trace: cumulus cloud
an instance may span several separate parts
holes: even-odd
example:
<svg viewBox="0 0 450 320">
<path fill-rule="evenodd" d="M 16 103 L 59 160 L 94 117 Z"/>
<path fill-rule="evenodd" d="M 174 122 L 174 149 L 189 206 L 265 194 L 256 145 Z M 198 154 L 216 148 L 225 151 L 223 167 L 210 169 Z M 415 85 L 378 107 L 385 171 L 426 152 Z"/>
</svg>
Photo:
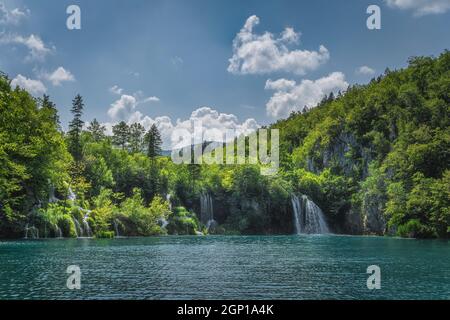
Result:
<svg viewBox="0 0 450 320">
<path fill-rule="evenodd" d="M 275 81 L 267 80 L 265 88 L 268 90 L 275 90 L 275 92 L 266 105 L 267 114 L 275 118 L 278 118 L 287 116 L 293 111 L 300 111 L 306 106 L 310 108 L 315 106 L 322 100 L 325 95 L 328 95 L 332 92 L 342 91 L 346 90 L 349 84 L 345 80 L 345 75 L 340 72 L 334 72 L 325 77 L 314 80 L 303 80 L 298 84 L 294 81 L 291 80 L 281 79 Z"/>
<path fill-rule="evenodd" d="M 62 67 L 58 67 L 56 70 L 49 74 L 45 74 L 45 78 L 49 81 L 55 86 L 59 86 L 63 82 L 70 82 L 75 81 L 75 77 L 73 75 L 70 71 L 65 69 Z"/>
<path fill-rule="evenodd" d="M 31 34 L 29 37 L 24 37 L 20 35 L 2 34 L 0 36 L 0 44 L 20 44 L 24 46 L 29 49 L 29 54 L 26 58 L 27 61 L 32 61 L 36 60 L 39 61 L 43 61 L 47 55 L 53 52 L 55 48 L 49 48 L 42 40 L 38 35 Z"/>
<path fill-rule="evenodd" d="M 259 24 L 259 18 L 254 15 L 248 18 L 243 27 L 236 36 L 233 42 L 233 55 L 229 62 L 228 71 L 235 74 L 265 74 L 278 71 L 291 72 L 295 74 L 302 75 L 308 71 L 316 69 L 322 64 L 328 61 L 329 57 L 329 52 L 322 44 L 318 51 L 300 50 L 290 50 L 287 45 L 294 44 L 298 44 L 301 34 L 293 29 L 289 27 L 284 30 L 279 37 L 275 37 L 272 33 L 266 32 L 260 35 L 253 33 L 254 27 Z"/>
<path fill-rule="evenodd" d="M 137 102 L 135 97 L 129 95 L 123 94 L 120 98 L 113 103 L 111 105 L 110 109 L 108 110 L 108 114 L 113 120 L 122 121 L 128 119 L 133 112 L 136 107 L 137 103 L 135 102 Z"/>
<path fill-rule="evenodd" d="M 373 75 L 375 74 L 375 70 L 367 66 L 360 66 L 356 71 L 357 74 L 361 75 L 365 75 L 370 76 L 368 75 Z"/>
<path fill-rule="evenodd" d="M 0 25 L 17 25 L 25 18 L 29 15 L 29 11 L 30 10 L 26 9 L 23 10 L 19 8 L 15 8 L 11 10 L 9 10 L 5 7 L 4 3 L 0 2 Z"/>
<path fill-rule="evenodd" d="M 147 131 L 154 123 L 161 133 L 163 144 L 163 149 L 168 150 L 172 149 L 176 142 L 172 142 L 172 133 L 178 129 L 184 129 L 195 135 L 195 139 L 199 142 L 206 130 L 215 129 L 225 134 L 226 130 L 232 130 L 236 134 L 230 138 L 243 134 L 247 135 L 261 127 L 253 117 L 242 122 L 233 114 L 221 113 L 209 107 L 202 107 L 193 111 L 188 119 L 178 119 L 174 122 L 170 117 L 166 116 L 152 118 L 137 111 L 130 113 L 127 119 L 122 119 L 130 125 L 134 123 L 141 123 Z M 107 130 L 107 134 L 112 134 L 112 127 L 116 122 L 103 123 Z M 194 126 L 201 125 L 201 129 L 194 130 Z"/>
<path fill-rule="evenodd" d="M 11 85 L 14 89 L 17 85 L 18 86 L 24 89 L 33 95 L 39 95 L 45 93 L 47 90 L 45 86 L 41 81 L 37 80 L 30 79 L 25 77 L 20 74 L 19 74 L 11 81 Z"/>
<path fill-rule="evenodd" d="M 416 16 L 421 16 L 431 14 L 441 14 L 447 12 L 450 8 L 450 0 L 385 0 L 388 6 L 404 10 L 409 10 L 413 11 Z"/>
<path fill-rule="evenodd" d="M 160 100 L 158 97 L 154 96 L 145 97 L 142 91 L 138 91 L 131 95 L 127 94 L 123 94 L 123 89 L 116 85 L 112 86 L 114 87 L 109 88 L 109 91 L 115 94 L 120 95 L 119 99 L 112 103 L 108 111 L 108 115 L 115 121 L 125 121 L 131 117 L 139 111 L 135 111 L 136 107 L 141 104 L 152 102 L 159 102 Z"/>
</svg>

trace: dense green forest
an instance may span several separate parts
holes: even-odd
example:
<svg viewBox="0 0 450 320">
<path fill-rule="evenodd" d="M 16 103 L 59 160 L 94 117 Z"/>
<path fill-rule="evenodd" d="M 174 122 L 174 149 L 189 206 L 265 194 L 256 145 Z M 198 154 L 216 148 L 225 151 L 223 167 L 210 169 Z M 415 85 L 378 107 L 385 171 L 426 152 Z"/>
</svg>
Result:
<svg viewBox="0 0 450 320">
<path fill-rule="evenodd" d="M 450 52 L 446 51 L 437 58 L 427 57 L 411 58 L 407 69 L 388 71 L 366 85 L 353 85 L 346 92 L 325 97 L 318 106 L 295 113 L 271 126 L 280 130 L 280 170 L 276 176 L 261 176 L 258 165 L 175 165 L 168 156 L 161 156 L 161 137 L 155 124 L 147 131 L 139 124 L 118 123 L 113 129 L 113 136 L 105 136 L 105 128 L 95 119 L 89 123 L 83 123 L 84 102 L 79 94 L 72 102 L 73 118 L 66 133 L 61 128 L 56 108 L 48 96 L 36 99 L 20 88 L 11 88 L 9 78 L 3 73 L 0 77 L 0 237 L 61 237 L 92 236 L 99 237 L 213 233 L 226 234 L 287 234 L 294 233 L 292 199 L 293 194 L 305 194 L 322 209 L 333 233 L 395 235 L 407 237 L 450 237 L 450 177 L 449 162 Z M 213 207 L 215 224 L 208 225 L 203 212 L 210 202 Z"/>
</svg>

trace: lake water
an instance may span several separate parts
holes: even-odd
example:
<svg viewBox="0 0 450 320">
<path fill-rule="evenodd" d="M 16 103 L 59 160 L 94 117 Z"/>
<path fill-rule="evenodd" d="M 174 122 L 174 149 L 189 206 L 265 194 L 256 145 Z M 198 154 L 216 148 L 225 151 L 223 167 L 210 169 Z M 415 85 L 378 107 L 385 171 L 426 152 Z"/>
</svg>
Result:
<svg viewBox="0 0 450 320">
<path fill-rule="evenodd" d="M 0 241 L 0 299 L 450 299 L 450 242 L 434 240 L 427 241 L 377 237 L 330 236 L 236 236 L 180 237 L 169 236 L 165 237 L 117 239 L 111 240 L 77 239 Z M 81 269 L 81 290 L 69 290 L 66 286 L 67 275 L 66 270 L 69 265 L 78 265 Z M 381 269 L 381 290 L 368 290 L 366 283 L 368 276 L 366 270 L 369 265 L 378 265 Z"/>
</svg>

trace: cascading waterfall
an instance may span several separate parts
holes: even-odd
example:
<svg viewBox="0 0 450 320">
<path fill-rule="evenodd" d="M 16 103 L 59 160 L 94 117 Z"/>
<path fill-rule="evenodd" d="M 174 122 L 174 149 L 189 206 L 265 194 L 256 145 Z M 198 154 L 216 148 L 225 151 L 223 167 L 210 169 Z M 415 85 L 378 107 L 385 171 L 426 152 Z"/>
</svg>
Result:
<svg viewBox="0 0 450 320">
<path fill-rule="evenodd" d="M 32 226 L 30 228 L 28 222 L 25 227 L 25 233 L 24 238 L 27 239 L 28 239 L 28 235 L 30 232 L 31 239 L 39 239 L 39 231 L 36 227 Z"/>
<path fill-rule="evenodd" d="M 208 193 L 202 193 L 200 197 L 200 203 L 201 207 L 200 214 L 200 218 L 201 222 L 205 224 L 208 230 L 212 227 L 213 227 L 218 224 L 217 223 L 214 219 L 213 200 L 210 194 Z"/>
<path fill-rule="evenodd" d="M 87 237 L 92 237 L 92 231 L 88 221 L 89 215 L 91 211 L 90 210 L 86 210 L 78 206 L 78 210 L 81 212 L 85 212 L 85 213 L 82 219 L 82 226 L 80 223 L 75 217 L 72 217 L 73 221 L 74 221 L 75 227 L 76 237 L 82 237 L 86 234 Z M 76 199 L 76 195 L 71 188 L 69 186 L 68 191 L 67 199 L 73 202 L 75 202 L 77 198 Z"/>
<path fill-rule="evenodd" d="M 68 192 L 67 199 L 71 201 L 75 201 L 76 199 L 76 195 L 71 188 L 70 186 L 68 189 Z"/>
<path fill-rule="evenodd" d="M 59 201 L 59 200 L 55 195 L 55 190 L 54 186 L 50 184 L 49 195 L 49 197 L 48 202 L 50 203 L 54 203 Z"/>
<path fill-rule="evenodd" d="M 87 236 L 88 237 L 92 237 L 92 231 L 88 222 L 89 215 L 90 211 L 87 211 L 83 218 L 83 220 L 84 230 Z"/>
<path fill-rule="evenodd" d="M 171 195 L 169 192 L 166 196 L 166 200 L 169 204 L 169 210 L 172 211 Z"/>
<path fill-rule="evenodd" d="M 291 199 L 294 215 L 294 223 L 297 234 L 323 234 L 330 233 L 329 229 L 325 220 L 324 215 L 321 209 L 311 200 L 305 195 L 303 195 L 299 198 L 297 195 L 292 195 Z"/>
<path fill-rule="evenodd" d="M 76 220 L 73 216 L 72 218 L 75 226 L 75 234 L 77 238 L 83 236 L 83 230 L 80 225 L 80 224 L 77 219 Z"/>
<path fill-rule="evenodd" d="M 62 232 L 61 228 L 57 225 L 55 225 L 55 234 L 57 237 L 58 238 L 63 238 Z"/>
</svg>

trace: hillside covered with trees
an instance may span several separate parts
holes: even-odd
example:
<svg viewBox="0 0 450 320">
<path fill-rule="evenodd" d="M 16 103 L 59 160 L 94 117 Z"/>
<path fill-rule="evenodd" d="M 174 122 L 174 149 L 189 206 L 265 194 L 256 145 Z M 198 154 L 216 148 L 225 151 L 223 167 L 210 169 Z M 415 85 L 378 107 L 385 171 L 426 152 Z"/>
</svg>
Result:
<svg viewBox="0 0 450 320">
<path fill-rule="evenodd" d="M 147 131 L 139 124 L 118 123 L 113 129 L 113 136 L 105 136 L 105 128 L 95 119 L 85 125 L 83 118 L 84 105 L 82 96 L 76 95 L 72 104 L 73 118 L 66 133 L 61 128 L 56 108 L 47 95 L 37 99 L 20 88 L 12 88 L 7 75 L 0 75 L 0 237 L 61 237 L 92 236 L 99 237 L 213 233 L 228 234 L 294 234 L 292 195 L 306 195 L 322 209 L 331 231 L 335 233 L 392 235 L 427 238 L 448 238 L 450 234 L 450 129 L 449 125 L 450 93 L 450 52 L 446 51 L 438 57 L 411 57 L 408 68 L 386 72 L 366 85 L 350 86 L 346 92 L 328 96 L 315 108 L 295 113 L 269 127 L 280 129 L 280 170 L 276 176 L 262 176 L 257 165 L 175 165 L 168 156 L 161 156 L 161 137 L 155 124 Z M 206 211 L 214 211 L 215 224 L 211 226 L 205 218 Z"/>
</svg>

